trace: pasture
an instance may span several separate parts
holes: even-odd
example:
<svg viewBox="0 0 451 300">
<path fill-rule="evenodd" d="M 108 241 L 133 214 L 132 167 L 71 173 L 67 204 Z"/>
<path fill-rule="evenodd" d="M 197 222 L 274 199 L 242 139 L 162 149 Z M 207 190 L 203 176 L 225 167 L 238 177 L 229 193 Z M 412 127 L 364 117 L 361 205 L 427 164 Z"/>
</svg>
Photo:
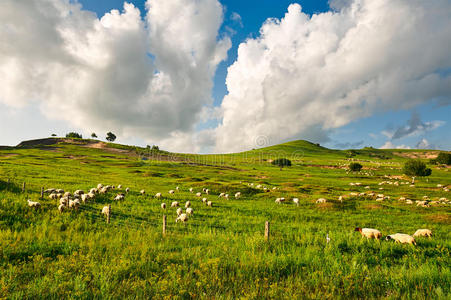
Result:
<svg viewBox="0 0 451 300">
<path fill-rule="evenodd" d="M 427 207 L 421 207 L 398 200 L 401 196 L 412 200 L 450 198 L 450 193 L 442 188 L 451 186 L 451 175 L 447 168 L 433 166 L 430 178 L 416 178 L 414 187 L 410 186 L 411 178 L 402 175 L 401 169 L 408 156 L 433 154 L 418 150 L 389 150 L 361 149 L 350 159 L 360 162 L 364 167 L 361 172 L 347 172 L 346 167 L 351 162 L 347 151 L 330 150 L 303 140 L 242 153 L 222 155 L 193 155 L 152 152 L 128 146 L 55 139 L 50 143 L 0 149 L 0 298 L 145 298 L 170 299 L 211 298 L 219 299 L 242 298 L 313 298 L 317 299 L 356 298 L 428 298 L 449 299 L 451 295 L 451 207 L 450 203 Z M 73 192 L 78 189 L 88 191 L 99 183 L 123 187 L 100 195 L 80 206 L 79 210 L 58 211 L 58 200 L 40 197 L 41 188 L 58 188 Z M 365 239 L 353 229 L 357 227 L 377 228 L 385 235 L 401 232 L 412 235 L 418 228 L 430 228 L 433 233 L 433 238 L 417 238 L 417 246 Z M 190 202 L 195 214 L 184 224 L 175 222 L 177 209 L 169 207 L 172 201 Z M 292 160 L 292 166 L 280 169 L 269 162 L 279 156 Z M 113 211 L 109 225 L 101 213 L 102 207 L 110 204 Z M 391 197 L 382 201 L 375 201 L 375 197 L 352 195 L 371 192 Z M 131 189 L 123 201 L 113 201 L 114 197 L 127 187 Z M 40 202 L 42 208 L 35 210 L 27 207 L 27 199 Z M 270 221 L 270 236 L 267 242 L 264 237 L 265 221 Z M 207 187 L 211 192 L 199 198 L 188 189 L 198 192 Z M 162 216 L 167 215 L 167 234 L 162 236 Z M 208 208 L 201 200 L 205 196 L 214 205 Z M 220 192 L 230 194 L 229 201 L 219 196 Z M 274 199 L 284 197 L 286 201 L 277 205 Z M 171 195 L 167 192 L 179 186 L 180 190 Z M 317 198 L 325 198 L 328 202 L 317 204 Z M 158 191 L 164 196 L 160 199 L 153 197 Z M 299 197 L 299 206 L 290 200 Z M 169 206 L 164 210 L 160 206 L 163 201 Z M 239 199 L 234 198 L 235 192 L 242 192 Z M 393 182 L 410 182 L 397 185 Z M 145 196 L 139 193 L 144 188 Z"/>
</svg>

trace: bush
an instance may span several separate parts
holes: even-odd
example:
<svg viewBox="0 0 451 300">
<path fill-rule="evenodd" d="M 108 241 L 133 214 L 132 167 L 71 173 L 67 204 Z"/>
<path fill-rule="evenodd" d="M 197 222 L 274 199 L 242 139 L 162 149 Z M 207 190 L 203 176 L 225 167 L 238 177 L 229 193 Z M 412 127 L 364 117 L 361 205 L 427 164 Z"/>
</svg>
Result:
<svg viewBox="0 0 451 300">
<path fill-rule="evenodd" d="M 435 161 L 440 164 L 451 165 L 451 153 L 442 152 L 441 151 L 435 160 Z"/>
<path fill-rule="evenodd" d="M 363 166 L 361 164 L 357 163 L 352 163 L 349 165 L 349 169 L 354 172 L 357 172 L 361 170 Z"/>
<path fill-rule="evenodd" d="M 420 160 L 416 160 L 412 159 L 405 163 L 403 169 L 403 173 L 409 176 L 430 176 L 432 172 L 430 168 L 427 168 L 426 164 Z"/>
<path fill-rule="evenodd" d="M 281 168 L 285 167 L 286 166 L 290 166 L 292 165 L 291 161 L 285 158 L 280 158 L 273 160 L 271 163 L 271 164 L 279 166 Z"/>
<path fill-rule="evenodd" d="M 116 135 L 111 132 L 108 132 L 106 138 L 106 140 L 112 142 L 116 140 Z"/>
<path fill-rule="evenodd" d="M 98 136 L 97 137 L 96 133 L 92 133 L 91 136 L 93 138 L 97 138 Z"/>
<path fill-rule="evenodd" d="M 54 134 L 51 134 L 52 137 L 56 137 L 57 135 L 53 133 Z"/>
<path fill-rule="evenodd" d="M 74 132 L 69 132 L 71 133 L 66 134 L 66 138 L 77 138 L 82 139 L 82 135 L 78 133 Z"/>
</svg>

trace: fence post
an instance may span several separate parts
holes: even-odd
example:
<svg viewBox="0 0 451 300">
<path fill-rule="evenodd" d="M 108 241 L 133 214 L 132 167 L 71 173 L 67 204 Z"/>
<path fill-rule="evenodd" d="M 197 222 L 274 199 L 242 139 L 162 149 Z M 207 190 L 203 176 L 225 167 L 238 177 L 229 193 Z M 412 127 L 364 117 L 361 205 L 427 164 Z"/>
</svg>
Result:
<svg viewBox="0 0 451 300">
<path fill-rule="evenodd" d="M 111 209 L 111 204 L 109 204 L 108 207 L 107 222 L 108 225 L 110 223 Z"/>
<path fill-rule="evenodd" d="M 26 184 L 27 183 L 23 182 L 22 191 L 22 193 L 24 193 L 26 188 Z"/>
<path fill-rule="evenodd" d="M 265 234 L 264 234 L 266 242 L 267 241 L 269 241 L 270 229 L 270 224 L 267 220 L 265 223 Z"/>
<path fill-rule="evenodd" d="M 163 220 L 162 233 L 164 237 L 166 234 L 166 227 L 167 219 L 166 215 L 163 215 Z"/>
<path fill-rule="evenodd" d="M 41 187 L 41 199 L 40 197 L 41 201 L 44 197 L 44 187 Z"/>
</svg>

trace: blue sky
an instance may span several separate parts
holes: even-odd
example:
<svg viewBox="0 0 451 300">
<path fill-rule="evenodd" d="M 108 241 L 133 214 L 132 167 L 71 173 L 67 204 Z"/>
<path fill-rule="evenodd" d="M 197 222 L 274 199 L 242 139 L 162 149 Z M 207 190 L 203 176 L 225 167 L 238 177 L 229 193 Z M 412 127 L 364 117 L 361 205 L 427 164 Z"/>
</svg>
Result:
<svg viewBox="0 0 451 300">
<path fill-rule="evenodd" d="M 386 98 L 384 104 L 379 106 L 377 104 L 372 106 L 380 109 L 380 111 L 371 111 L 369 117 L 359 118 L 354 115 L 350 115 L 351 122 L 343 126 L 332 126 L 333 129 L 322 128 L 317 135 L 322 139 L 321 143 L 326 146 L 332 148 L 359 148 L 367 146 L 380 147 L 384 145 L 391 148 L 400 147 L 407 147 L 414 148 L 418 145 L 422 146 L 426 145 L 431 148 L 446 149 L 451 149 L 451 109 L 449 93 L 449 87 L 441 88 L 437 88 L 438 92 L 431 92 L 425 91 L 424 94 L 429 95 L 434 94 L 445 95 L 445 99 L 411 99 L 417 103 L 423 103 L 415 105 L 409 105 L 409 100 L 404 99 L 393 99 L 393 106 Z M 285 0 L 218 0 L 223 7 L 224 13 L 224 19 L 218 34 L 218 41 L 225 37 L 229 37 L 231 41 L 231 46 L 227 54 L 227 59 L 218 64 L 216 73 L 213 79 L 214 85 L 211 93 L 214 107 L 222 107 L 224 98 L 228 93 L 226 85 L 226 79 L 228 75 L 230 76 L 228 69 L 232 64 L 240 62 L 240 57 L 238 57 L 238 47 L 250 40 L 260 38 L 260 29 L 265 21 L 270 18 L 275 18 L 281 20 L 287 12 L 289 6 L 294 3 L 302 5 L 302 12 L 309 15 L 318 14 L 331 10 L 329 6 L 328 0 L 307 0 L 303 1 Z M 56 133 L 63 136 L 66 131 L 81 131 L 86 136 L 95 125 L 89 124 L 89 126 L 79 126 L 84 122 L 74 123 L 69 118 L 59 120 L 50 118 L 45 113 L 46 106 L 40 103 L 39 99 L 31 98 L 26 106 L 16 105 L 10 105 L 13 100 L 1 101 L 2 94 L 0 91 L 0 144 L 7 144 L 12 145 L 16 144 L 22 140 L 40 137 L 47 136 L 51 133 Z M 112 123 L 107 126 L 114 126 L 118 130 L 126 127 L 128 122 L 138 125 L 130 125 L 128 137 L 124 136 L 118 142 L 130 144 L 146 145 L 148 143 L 161 143 L 165 146 L 165 141 L 161 141 L 163 136 L 154 133 L 150 134 L 145 133 L 140 135 L 139 130 L 154 123 L 143 120 L 136 121 L 131 119 L 135 116 L 130 114 L 131 117 L 120 119 L 120 113 L 116 124 Z M 95 12 L 98 18 L 114 9 L 123 11 L 124 4 L 123 0 L 71 0 L 71 2 L 79 2 L 82 6 L 84 10 Z M 291 134 L 291 138 L 287 136 L 281 138 L 276 142 L 297 138 L 314 139 L 315 133 L 310 134 L 309 129 L 313 123 L 312 132 L 314 132 L 315 120 L 311 120 L 303 127 L 298 125 L 298 131 Z M 308 94 L 298 91 L 297 98 L 286 99 L 285 103 L 286 107 L 294 107 L 300 111 L 310 104 L 308 101 L 312 101 Z M 10 43 L 15 45 L 6 49 L 6 57 L 8 58 L 8 50 L 12 51 L 10 55 L 12 58 L 16 55 L 26 55 L 36 44 L 28 46 L 26 39 L 20 44 Z M 195 123 L 196 132 L 190 134 L 194 136 L 198 133 L 206 132 L 208 128 L 217 129 L 221 123 L 221 119 L 215 118 L 201 123 Z M 183 107 L 175 115 L 173 120 L 168 118 L 164 134 L 167 138 L 166 145 L 172 143 L 170 135 L 174 133 L 174 129 L 170 125 L 171 122 L 178 121 L 185 118 Z M 444 62 L 444 69 L 433 73 L 438 74 L 444 78 L 450 78 L 451 74 L 450 54 L 442 54 L 442 59 Z M 277 127 L 278 129 L 269 134 L 277 138 L 280 128 L 287 128 L 287 124 L 278 124 L 272 128 L 263 126 L 265 121 L 264 118 L 257 125 L 268 131 Z M 139 8 L 142 19 L 146 15 L 145 6 L 145 0 L 130 0 L 129 3 L 133 3 L 135 7 Z M 228 147 L 233 143 L 233 132 L 238 129 L 230 127 L 227 133 L 221 138 L 230 140 Z M 260 132 L 254 132 L 251 134 L 242 134 L 240 142 L 244 144 L 247 140 L 255 138 Z M 228 99 L 229 103 L 225 106 L 230 107 L 240 105 L 240 101 L 246 102 L 249 99 Z M 56 99 L 62 99 L 71 95 L 60 92 L 56 89 L 55 93 L 50 96 Z M 28 73 L 28 65 L 25 65 L 23 72 L 26 75 L 16 77 L 19 83 L 24 82 Z M 438 42 L 434 45 L 438 49 L 447 48 L 442 46 L 447 44 L 447 40 L 441 41 L 432 40 L 432 43 Z M 82 96 L 78 99 L 72 99 L 77 106 L 72 108 L 80 108 L 80 105 L 85 105 Z M 319 104 L 320 110 L 327 110 L 327 104 L 330 99 L 319 99 L 324 104 Z M 83 96 L 87 96 L 102 92 L 103 86 L 101 90 L 89 91 Z M 412 78 L 407 78 L 405 82 L 400 81 L 404 86 L 403 93 L 407 93 L 405 87 Z M 277 122 L 277 111 L 272 111 L 272 122 Z M 434 25 L 431 25 L 425 35 L 430 35 L 435 29 Z M 81 44 L 85 41 L 83 34 L 87 33 L 81 33 L 77 42 Z M 116 93 L 122 89 L 115 90 L 108 81 L 106 86 L 110 86 L 112 94 Z M 45 59 L 39 59 L 53 61 L 53 56 L 42 54 Z M 232 113 L 232 118 L 239 118 L 240 114 L 239 110 Z M 432 16 L 428 23 L 419 25 L 420 27 L 431 24 L 436 16 Z M 100 105 L 95 96 L 92 100 L 93 106 Z M 266 103 L 269 109 L 274 109 L 276 103 Z M 287 84 L 286 89 L 296 85 L 296 81 Z M 338 123 L 339 116 L 328 115 Z M 182 106 L 184 100 L 176 99 L 175 102 Z M 48 78 L 54 78 L 53 71 L 49 71 Z M 179 137 L 179 143 L 183 146 L 184 141 L 183 137 Z M 14 21 L 19 19 L 16 17 L 12 17 L 13 23 L 8 25 L 15 26 Z M 429 74 L 430 70 L 425 68 L 423 75 Z M 48 41 L 52 47 L 54 39 L 49 38 Z M 116 55 L 114 49 L 108 49 L 112 55 Z M 260 99 L 256 99 L 254 94 L 253 102 L 257 104 Z M 104 119 L 108 121 L 111 116 L 105 114 Z M 37 24 L 49 20 L 35 20 Z M 329 30 L 327 23 L 321 30 Z M 122 70 L 128 66 L 118 66 L 118 70 Z M 345 86 L 343 95 L 345 95 L 353 89 L 347 91 Z M 253 115 L 245 115 L 245 118 L 252 119 Z M 86 57 L 90 57 L 98 52 L 94 51 Z M 410 62 L 399 66 L 406 68 Z M 113 117 L 117 117 L 117 112 L 111 112 Z M 273 99 L 273 101 L 279 101 L 284 102 L 284 99 Z M 25 49 L 13 49 L 24 45 Z M 247 88 L 252 87 L 253 82 L 248 83 Z M 88 120 L 97 117 L 87 115 Z M 321 120 L 320 124 L 325 125 L 327 121 Z M 408 1 L 401 0 L 402 3 L 406 2 L 407 8 L 409 4 Z M 154 106 L 149 106 L 149 111 L 152 112 Z M 130 86 L 130 82 L 126 82 L 123 86 Z M 240 126 L 249 126 L 246 122 Z M 42 41 L 48 38 L 41 36 Z M 365 5 L 369 5 L 370 1 L 366 1 Z M 56 63 L 60 63 L 57 58 L 55 58 Z M 12 95 L 7 92 L 2 95 Z M 431 54 L 438 51 L 431 50 Z M 0 61 L 0 75 L 2 66 Z M 410 109 L 401 109 L 406 106 Z M 338 2 L 344 2 L 346 1 L 334 0 Z M 323 91 L 319 90 L 315 93 L 320 93 Z M 159 1 L 162 5 L 166 2 Z M 143 95 L 138 95 L 135 100 Z M 5 0 L 13 3 L 13 0 Z M 389 20 L 394 22 L 396 25 L 396 20 Z M 71 24 L 69 20 L 66 26 Z M 48 24 L 42 28 L 48 28 Z M 44 29 L 44 35 L 48 34 Z M 93 70 L 97 70 L 95 64 Z M 390 74 L 391 68 L 386 74 Z M 423 93 L 419 89 L 417 93 Z M 367 102 L 364 98 L 362 103 Z M 35 40 L 27 38 L 32 42 Z M 199 137 L 195 137 L 194 140 L 199 139 Z M 425 6 L 426 11 L 429 6 Z M 397 28 L 394 24 L 392 28 Z M 337 32 L 332 32 L 332 34 L 337 34 Z M 411 57 L 416 57 L 414 53 Z M 373 71 L 369 69 L 369 74 Z M 30 94 L 35 94 L 33 90 Z M 117 103 L 118 107 L 122 103 Z M 387 9 L 391 8 L 388 4 Z M 104 44 L 98 44 L 104 47 Z M 0 54 L 2 49 L 0 45 Z M 308 52 L 304 55 L 310 55 Z M 357 91 L 357 85 L 354 90 Z M 191 106 L 186 109 L 192 109 Z M 304 39 L 301 43 L 306 42 Z M 442 84 L 447 81 L 443 80 Z M 9 66 L 5 66 L 6 70 Z M 142 85 L 138 87 L 142 89 Z M 171 117 L 170 113 L 167 117 Z M 318 49 L 321 49 L 321 44 Z M 336 98 L 331 98 L 335 101 Z"/>
</svg>

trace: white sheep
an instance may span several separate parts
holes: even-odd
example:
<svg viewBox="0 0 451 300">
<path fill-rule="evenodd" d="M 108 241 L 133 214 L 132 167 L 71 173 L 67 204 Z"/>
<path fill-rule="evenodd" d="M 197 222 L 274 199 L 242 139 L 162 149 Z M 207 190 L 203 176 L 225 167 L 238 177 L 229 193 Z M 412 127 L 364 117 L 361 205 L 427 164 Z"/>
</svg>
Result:
<svg viewBox="0 0 451 300">
<path fill-rule="evenodd" d="M 48 189 L 47 189 L 43 192 L 45 193 L 52 194 L 50 193 L 55 193 L 56 191 L 56 189 L 52 188 Z"/>
<path fill-rule="evenodd" d="M 85 203 L 89 198 L 89 194 L 82 194 L 81 197 L 82 202 Z"/>
<path fill-rule="evenodd" d="M 179 216 L 182 214 L 182 208 L 178 207 L 180 208 L 177 208 L 176 212 L 178 217 Z"/>
<path fill-rule="evenodd" d="M 41 205 L 39 202 L 30 201 L 32 200 L 27 200 L 28 206 L 37 210 L 38 209 L 42 206 Z"/>
<path fill-rule="evenodd" d="M 224 197 L 225 199 L 229 200 L 229 194 L 225 194 Z"/>
<path fill-rule="evenodd" d="M 74 193 L 74 197 L 80 196 L 80 195 L 84 194 L 84 191 L 82 190 L 76 190 Z"/>
<path fill-rule="evenodd" d="M 98 193 L 100 191 L 96 188 L 91 188 L 89 192 L 89 193 L 94 194 Z"/>
<path fill-rule="evenodd" d="M 66 208 L 66 206 L 64 204 L 60 204 L 58 207 L 58 210 L 61 214 Z"/>
<path fill-rule="evenodd" d="M 170 194 L 174 194 L 176 192 L 173 190 L 169 190 L 168 194 L 169 193 Z"/>
<path fill-rule="evenodd" d="M 219 197 L 224 197 L 225 195 L 225 193 L 221 193 L 220 192 Z"/>
<path fill-rule="evenodd" d="M 202 194 L 199 192 L 197 194 L 196 192 L 196 197 L 201 197 Z"/>
<path fill-rule="evenodd" d="M 59 193 L 63 194 L 64 192 L 64 190 L 62 189 L 55 189 L 57 190 L 54 192 Z"/>
<path fill-rule="evenodd" d="M 214 206 L 213 205 L 212 201 L 208 201 L 206 205 L 210 207 Z"/>
<path fill-rule="evenodd" d="M 130 188 L 127 187 L 125 190 L 126 193 L 129 193 L 130 189 Z"/>
<path fill-rule="evenodd" d="M 401 243 L 404 244 L 404 243 L 416 245 L 416 241 L 415 241 L 414 237 L 411 236 L 407 234 L 397 233 L 396 234 L 388 235 L 386 238 L 386 240 L 393 240 L 397 243 Z"/>
<path fill-rule="evenodd" d="M 320 198 L 316 200 L 316 203 L 325 203 L 328 201 L 324 198 Z"/>
<path fill-rule="evenodd" d="M 110 215 L 111 211 L 110 212 L 110 207 L 108 206 L 104 206 L 102 209 L 102 214 L 106 216 Z"/>
<path fill-rule="evenodd" d="M 211 192 L 210 191 L 209 189 L 206 189 L 205 192 L 207 195 Z"/>
<path fill-rule="evenodd" d="M 205 204 L 207 202 L 207 198 L 203 197 L 205 198 L 202 198 L 202 202 Z"/>
<path fill-rule="evenodd" d="M 193 215 L 193 208 L 189 207 L 187 208 L 186 209 L 186 214 L 189 215 Z"/>
<path fill-rule="evenodd" d="M 144 189 L 140 191 L 141 196 L 142 195 L 146 195 L 144 194 L 146 193 Z"/>
<path fill-rule="evenodd" d="M 161 207 L 162 209 L 166 209 L 166 203 L 161 203 Z"/>
<path fill-rule="evenodd" d="M 176 190 L 179 191 L 179 186 L 178 187 L 177 185 Z"/>
<path fill-rule="evenodd" d="M 293 200 L 292 200 L 294 204 L 296 204 L 298 207 L 299 203 L 299 198 L 293 198 Z"/>
<path fill-rule="evenodd" d="M 183 223 L 186 223 L 184 222 L 188 221 L 188 217 L 187 214 L 182 213 L 181 215 L 176 218 L 176 223 L 180 221 Z"/>
<path fill-rule="evenodd" d="M 98 191 L 99 190 L 103 188 L 103 186 L 100 182 L 97 186 Z"/>
<path fill-rule="evenodd" d="M 118 194 L 114 199 L 114 200 L 119 201 L 124 200 L 125 199 L 125 195 L 123 194 Z"/>
<path fill-rule="evenodd" d="M 59 203 L 61 204 L 59 205 L 65 205 L 65 207 L 68 203 L 68 199 L 66 198 L 61 198 Z"/>
<path fill-rule="evenodd" d="M 68 198 L 72 197 L 72 194 L 69 192 L 65 192 L 63 195 L 63 197 L 70 197 Z"/>
<path fill-rule="evenodd" d="M 194 189 L 193 188 L 189 188 L 189 192 L 192 193 L 193 193 Z"/>
<path fill-rule="evenodd" d="M 156 193 L 155 196 L 155 198 L 161 198 L 162 197 L 162 193 Z"/>
<path fill-rule="evenodd" d="M 372 238 L 376 239 L 380 239 L 382 236 L 381 232 L 379 230 L 370 228 L 364 228 L 356 227 L 354 231 L 356 231 L 360 232 L 362 236 L 366 237 L 368 239 Z"/>
<path fill-rule="evenodd" d="M 185 206 L 185 208 L 187 208 L 191 206 L 191 205 L 190 201 L 186 201 Z"/>
<path fill-rule="evenodd" d="M 53 193 L 49 195 L 49 198 L 53 200 L 54 200 L 58 199 L 58 195 L 57 194 L 53 194 Z"/>
<path fill-rule="evenodd" d="M 122 189 L 122 185 L 120 183 L 117 187 L 117 189 Z"/>
<path fill-rule="evenodd" d="M 431 237 L 432 235 L 432 231 L 428 229 L 418 229 L 413 235 L 413 237 Z"/>
<path fill-rule="evenodd" d="M 77 210 L 78 210 L 78 209 L 80 205 L 80 203 L 78 199 L 74 199 L 76 200 L 69 200 L 69 208 L 73 208 Z"/>
<path fill-rule="evenodd" d="M 235 192 L 235 199 L 239 199 L 241 195 L 241 192 L 237 192 L 236 194 Z"/>
<path fill-rule="evenodd" d="M 171 207 L 179 207 L 179 202 L 175 201 L 171 203 Z"/>
</svg>

